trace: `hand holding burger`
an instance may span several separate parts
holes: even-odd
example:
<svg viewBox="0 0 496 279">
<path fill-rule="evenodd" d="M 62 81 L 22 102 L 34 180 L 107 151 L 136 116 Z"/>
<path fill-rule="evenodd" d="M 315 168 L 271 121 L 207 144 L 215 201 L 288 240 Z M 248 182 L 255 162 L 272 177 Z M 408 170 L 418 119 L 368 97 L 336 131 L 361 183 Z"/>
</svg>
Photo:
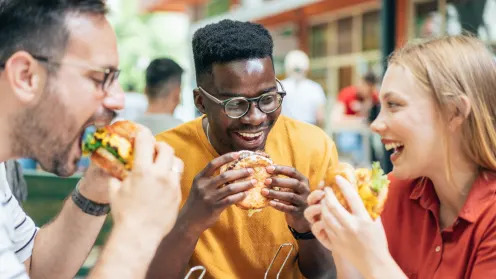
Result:
<svg viewBox="0 0 496 279">
<path fill-rule="evenodd" d="M 371 265 L 390 258 L 385 234 L 379 216 L 386 200 L 389 181 L 382 171 L 376 162 L 371 170 L 365 169 L 354 170 L 350 165 L 340 164 L 333 170 L 326 180 L 327 186 L 313 192 L 309 197 L 309 206 L 304 215 L 312 225 L 312 232 L 325 247 L 332 251 L 339 261 L 345 260 L 359 270 L 362 275 L 371 270 Z"/>
</svg>

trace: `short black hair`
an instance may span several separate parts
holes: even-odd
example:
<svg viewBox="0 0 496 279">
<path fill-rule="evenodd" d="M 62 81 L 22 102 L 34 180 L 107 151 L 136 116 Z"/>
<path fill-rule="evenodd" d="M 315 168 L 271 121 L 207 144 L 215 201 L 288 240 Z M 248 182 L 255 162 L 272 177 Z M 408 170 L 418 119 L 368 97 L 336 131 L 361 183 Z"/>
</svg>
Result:
<svg viewBox="0 0 496 279">
<path fill-rule="evenodd" d="M 158 97 L 165 97 L 169 95 L 171 87 L 170 89 L 169 85 L 173 83 L 180 83 L 183 70 L 176 62 L 171 59 L 167 58 L 157 58 L 152 61 L 149 65 L 146 70 L 146 87 L 145 91 L 147 95 L 150 99 L 154 99 Z"/>
<path fill-rule="evenodd" d="M 197 84 L 202 74 L 211 73 L 213 63 L 226 63 L 239 60 L 270 57 L 272 60 L 273 50 L 273 41 L 271 36 L 267 29 L 261 25 L 256 23 L 227 20 L 223 20 L 217 23 L 210 24 L 196 31 L 193 37 L 193 53 L 195 65 Z"/>
<path fill-rule="evenodd" d="M 69 38 L 70 32 L 66 25 L 66 19 L 68 14 L 80 14 L 103 15 L 107 14 L 107 7 L 104 0 L 0 0 L 0 63 L 5 63 L 11 55 L 18 51 L 25 51 L 35 56 L 43 56 L 52 59 L 61 58 L 65 52 Z"/>
<path fill-rule="evenodd" d="M 377 76 L 372 72 L 369 72 L 364 75 L 363 80 L 367 83 L 371 85 L 373 85 L 377 84 L 378 80 Z"/>
</svg>

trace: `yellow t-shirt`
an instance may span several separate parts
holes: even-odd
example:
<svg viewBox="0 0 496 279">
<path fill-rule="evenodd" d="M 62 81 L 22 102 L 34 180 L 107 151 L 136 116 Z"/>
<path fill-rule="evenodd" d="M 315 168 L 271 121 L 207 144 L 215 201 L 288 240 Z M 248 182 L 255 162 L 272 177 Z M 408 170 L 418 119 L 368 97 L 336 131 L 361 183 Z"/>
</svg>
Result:
<svg viewBox="0 0 496 279">
<path fill-rule="evenodd" d="M 264 274 L 277 250 L 281 244 L 292 243 L 295 248 L 281 274 L 281 278 L 301 278 L 296 258 L 298 251 L 298 246 L 287 226 L 284 213 L 268 207 L 248 218 L 247 211 L 231 206 L 222 212 L 217 223 L 203 233 L 200 237 L 190 262 L 190 267 L 197 265 L 204 265 L 207 270 L 207 278 L 235 279 L 240 278 L 264 278 Z M 265 152 L 269 154 L 275 164 L 280 165 L 293 166 L 309 179 L 311 190 L 315 189 L 319 182 L 324 179 L 325 173 L 337 164 L 337 153 L 334 143 L 320 128 L 282 116 L 280 116 L 268 136 Z M 174 148 L 176 156 L 183 160 L 185 166 L 184 173 L 181 183 L 183 200 L 181 207 L 188 198 L 193 179 L 208 163 L 219 155 L 209 143 L 202 127 L 202 118 L 198 118 L 192 121 L 157 135 L 157 140 L 166 142 Z M 285 247 L 281 252 L 271 270 L 269 278 L 274 278 L 284 259 L 289 247 Z"/>
</svg>

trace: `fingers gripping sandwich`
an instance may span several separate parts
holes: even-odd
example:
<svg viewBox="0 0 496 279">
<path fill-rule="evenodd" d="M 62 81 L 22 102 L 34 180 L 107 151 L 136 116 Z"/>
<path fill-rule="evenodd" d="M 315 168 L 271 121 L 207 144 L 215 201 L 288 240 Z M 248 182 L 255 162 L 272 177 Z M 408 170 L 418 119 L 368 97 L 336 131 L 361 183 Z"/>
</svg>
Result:
<svg viewBox="0 0 496 279">
<path fill-rule="evenodd" d="M 245 192 L 246 196 L 245 198 L 236 204 L 240 208 L 249 211 L 249 216 L 267 206 L 268 206 L 269 200 L 261 194 L 261 189 L 267 187 L 264 183 L 265 180 L 271 176 L 266 170 L 267 166 L 273 165 L 273 162 L 268 155 L 260 151 L 255 152 L 249 151 L 241 151 L 240 157 L 234 161 L 227 164 L 221 167 L 220 172 L 221 173 L 231 170 L 250 168 L 254 169 L 254 173 L 248 177 L 232 182 L 233 183 L 253 179 L 258 180 L 254 187 Z"/>
<path fill-rule="evenodd" d="M 375 219 L 381 214 L 385 202 L 387 198 L 388 189 L 390 181 L 388 180 L 387 175 L 385 175 L 378 162 L 374 162 L 371 170 L 363 168 L 354 169 L 351 165 L 344 163 L 339 163 L 330 176 L 328 176 L 329 180 L 326 184 L 332 188 L 339 202 L 350 212 L 350 208 L 339 187 L 336 183 L 335 178 L 338 175 L 342 176 L 350 182 L 357 190 L 370 216 Z"/>
<path fill-rule="evenodd" d="M 121 180 L 124 180 L 132 168 L 134 140 L 136 136 L 137 127 L 133 122 L 127 121 L 119 121 L 102 128 L 98 128 L 95 133 L 86 137 L 83 143 L 83 154 L 91 154 L 91 160 L 97 165 L 111 175 Z"/>
</svg>

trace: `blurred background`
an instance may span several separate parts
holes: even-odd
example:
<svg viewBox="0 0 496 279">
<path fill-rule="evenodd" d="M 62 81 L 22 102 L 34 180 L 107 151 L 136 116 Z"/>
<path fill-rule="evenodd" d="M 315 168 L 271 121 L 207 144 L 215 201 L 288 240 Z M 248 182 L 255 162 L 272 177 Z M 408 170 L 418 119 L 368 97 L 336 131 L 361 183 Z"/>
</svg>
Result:
<svg viewBox="0 0 496 279">
<path fill-rule="evenodd" d="M 256 0 L 107 0 L 112 10 L 109 16 L 118 36 L 121 73 L 120 82 L 126 92 L 126 109 L 118 113 L 120 118 L 135 120 L 149 111 L 148 99 L 145 94 L 145 73 L 150 62 L 157 58 L 171 58 L 181 67 L 178 105 L 163 113 L 182 121 L 190 121 L 199 115 L 193 104 L 192 89 L 196 87 L 191 49 L 191 40 L 194 32 L 205 25 L 227 18 L 261 23 L 270 31 L 274 39 L 274 60 L 277 78 L 290 82 L 292 73 L 296 72 L 319 85 L 316 94 L 323 97 L 316 98 L 314 124 L 318 125 L 328 133 L 337 144 L 341 160 L 350 162 L 356 166 L 370 166 L 371 161 L 380 161 L 383 168 L 388 172 L 391 168 L 387 153 L 377 137 L 371 134 L 368 127 L 379 111 L 377 95 L 387 56 L 395 49 L 408 41 L 469 32 L 481 38 L 492 50 L 496 52 L 496 0 Z M 39 226 L 49 221 L 58 212 L 63 200 L 72 190 L 80 177 L 80 173 L 64 179 L 40 171 L 36 163 L 29 159 L 20 159 L 27 188 L 21 190 L 30 194 L 23 206 Z M 94 263 L 111 225 L 110 219 L 104 228 L 95 248 L 79 275 L 83 277 Z M 296 49 L 304 54 L 291 58 L 287 55 Z M 86 157 L 79 163 L 83 172 L 89 161 Z M 305 100 L 307 92 L 303 90 L 294 94 Z"/>
</svg>

